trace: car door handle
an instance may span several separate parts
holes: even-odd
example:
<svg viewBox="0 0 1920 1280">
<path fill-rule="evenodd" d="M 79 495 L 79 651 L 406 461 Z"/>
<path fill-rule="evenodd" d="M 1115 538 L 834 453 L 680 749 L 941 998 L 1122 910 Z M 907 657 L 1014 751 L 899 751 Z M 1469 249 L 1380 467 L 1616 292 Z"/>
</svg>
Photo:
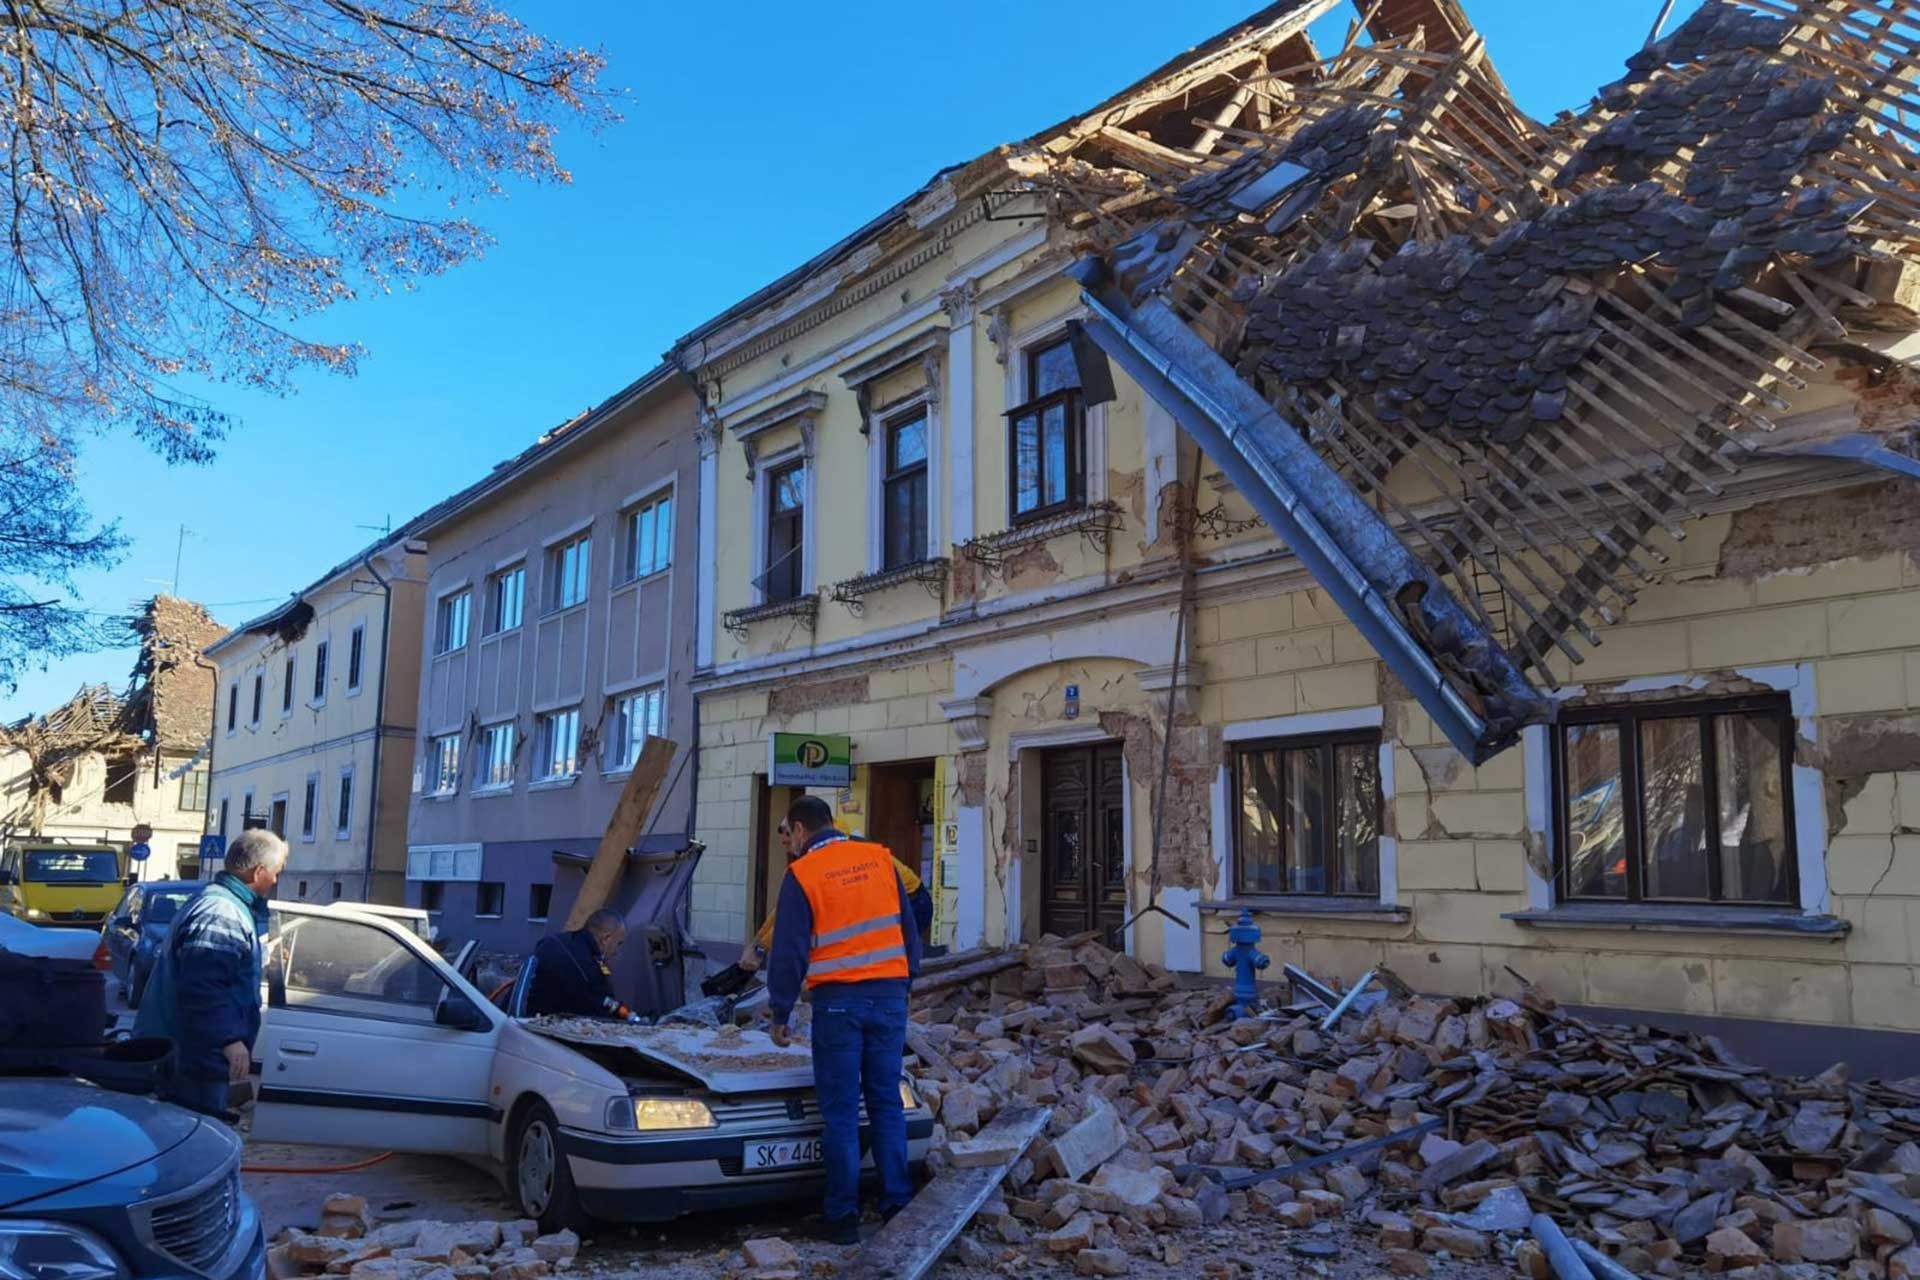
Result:
<svg viewBox="0 0 1920 1280">
<path fill-rule="evenodd" d="M 305 1056 L 309 1057 L 317 1055 L 318 1047 L 317 1042 L 307 1041 L 282 1041 L 278 1048 L 283 1056 Z"/>
</svg>

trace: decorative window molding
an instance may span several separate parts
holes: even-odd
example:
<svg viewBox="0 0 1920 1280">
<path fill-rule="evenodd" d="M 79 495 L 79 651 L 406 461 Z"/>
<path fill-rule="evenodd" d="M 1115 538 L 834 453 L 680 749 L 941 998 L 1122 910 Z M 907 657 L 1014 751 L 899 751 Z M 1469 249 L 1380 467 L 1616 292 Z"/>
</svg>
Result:
<svg viewBox="0 0 1920 1280">
<path fill-rule="evenodd" d="M 796 425 L 802 438 L 801 451 L 811 464 L 814 453 L 814 439 L 817 425 L 827 406 L 828 396 L 822 391 L 805 391 L 788 398 L 763 411 L 732 423 L 728 429 L 742 445 L 747 464 L 747 479 L 754 481 L 760 468 L 758 457 L 759 441 L 768 433 L 790 424 Z"/>
<path fill-rule="evenodd" d="M 783 600 L 730 611 L 723 615 L 723 627 L 743 642 L 754 624 L 781 618 L 799 619 L 810 631 L 815 630 L 820 600 L 817 594 L 804 594 L 789 600 Z"/>
<path fill-rule="evenodd" d="M 941 358 L 945 353 L 948 334 L 947 326 L 936 325 L 850 367 L 840 375 L 843 382 L 855 395 L 860 408 L 863 434 L 869 427 L 869 418 L 876 408 L 870 400 L 875 383 L 918 362 L 922 368 L 927 389 L 937 395 L 940 377 Z"/>
<path fill-rule="evenodd" d="M 1004 405 L 1010 411 L 1034 399 L 1027 353 L 1066 338 L 1069 324 L 1086 318 L 1088 311 L 1082 304 L 1014 333 L 1007 333 L 1004 321 L 1009 309 L 1004 305 L 997 309 L 987 331 L 995 346 L 997 358 L 1004 368 Z M 1107 403 L 1083 404 L 1080 410 L 1082 417 L 1082 440 L 1083 500 L 1090 508 L 1108 499 Z M 1011 472 L 1015 462 L 1009 440 L 1008 454 L 1007 513 L 1009 524 L 1013 523 Z"/>
<path fill-rule="evenodd" d="M 367 629 L 366 621 L 355 622 L 350 632 L 347 683 L 346 692 L 349 697 L 357 696 L 361 692 L 364 676 L 365 644 Z"/>
<path fill-rule="evenodd" d="M 978 536 L 955 548 L 957 555 L 978 564 L 988 578 L 1001 574 L 1011 553 L 1027 546 L 1071 533 L 1078 533 L 1093 547 L 1103 554 L 1109 549 L 1112 535 L 1125 527 L 1121 509 L 1115 501 L 1103 501 L 1024 523 L 995 533 Z"/>
<path fill-rule="evenodd" d="M 889 569 L 884 569 L 834 584 L 830 598 L 846 607 L 856 617 L 863 615 L 865 597 L 909 582 L 918 582 L 937 603 L 944 603 L 950 572 L 950 561 L 942 556 L 915 561 Z"/>
<path fill-rule="evenodd" d="M 868 441 L 867 570 L 872 574 L 886 568 L 886 494 L 892 429 L 908 422 L 917 412 L 925 418 L 926 557 L 937 556 L 946 546 L 942 537 L 945 488 L 945 414 L 940 391 L 951 330 L 936 326 L 844 372 L 841 377 L 855 392 L 860 408 L 860 430 Z M 874 385 L 882 378 L 909 367 L 917 360 L 924 378 L 921 386 L 884 404 L 875 405 L 871 398 Z"/>
</svg>

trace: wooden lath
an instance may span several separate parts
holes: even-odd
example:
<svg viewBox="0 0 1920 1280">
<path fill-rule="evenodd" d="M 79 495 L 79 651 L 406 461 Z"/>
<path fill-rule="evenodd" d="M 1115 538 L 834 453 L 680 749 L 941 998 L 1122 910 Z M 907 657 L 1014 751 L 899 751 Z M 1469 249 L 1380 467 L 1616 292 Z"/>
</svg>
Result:
<svg viewBox="0 0 1920 1280">
<path fill-rule="evenodd" d="M 1370 496 L 1488 624 L 1478 598 L 1493 591 L 1516 659 L 1550 684 L 1555 654 L 1574 665 L 1665 564 L 1656 535 L 1675 539 L 1740 472 L 1777 412 L 1824 367 L 1807 349 L 1877 303 L 1865 267 L 1920 257 L 1920 95 L 1920 0 L 1757 0 L 1732 15 L 1778 15 L 1787 26 L 1727 25 L 1759 34 L 1760 48 L 1715 33 L 1731 5 L 1713 0 L 1654 49 L 1670 61 L 1640 66 L 1581 112 L 1544 127 L 1520 113 L 1454 0 L 1376 0 L 1362 5 L 1373 45 L 1350 41 L 1335 55 L 1242 83 L 1238 109 L 1200 120 L 1207 151 L 1131 166 L 1145 181 L 1122 194 L 1060 171 L 1048 185 L 1092 251 L 1107 255 L 1148 235 L 1182 246 L 1155 285 L 1182 317 L 1262 388 L 1355 488 Z M 1564 236 L 1570 256 L 1538 286 L 1581 345 L 1577 358 L 1521 415 L 1438 376 L 1501 368 L 1492 355 L 1415 353 L 1414 374 L 1442 392 L 1447 414 L 1499 412 L 1501 428 L 1467 430 L 1419 405 L 1386 417 L 1375 396 L 1411 380 L 1378 363 L 1415 340 L 1367 347 L 1372 327 L 1391 333 L 1395 315 L 1356 311 L 1351 355 L 1345 330 L 1298 328 L 1305 293 L 1254 336 L 1250 321 L 1283 288 L 1315 288 L 1314 257 L 1362 243 L 1361 274 L 1383 281 L 1403 250 L 1445 257 L 1458 244 L 1470 278 L 1516 237 L 1553 246 Z M 1314 204 L 1279 227 L 1225 199 L 1275 169 L 1295 138 L 1322 134 L 1359 111 L 1376 133 L 1359 165 L 1320 180 Z M 1766 165 L 1689 187 L 1692 166 L 1716 129 L 1760 130 L 1751 136 L 1819 139 L 1782 191 Z M 1815 85 L 1823 114 L 1763 116 L 1749 103 L 1693 136 L 1688 92 L 1721 82 Z M 1669 153 L 1657 137 L 1645 173 L 1615 171 L 1639 135 L 1614 126 L 1657 92 L 1661 127 L 1681 129 Z M 1727 224 L 1714 183 L 1754 182 L 1767 222 Z M 1281 335 L 1309 333 L 1328 350 L 1283 358 L 1277 368 L 1343 367 L 1336 373 L 1279 377 L 1267 364 Z M 1650 247 L 1588 261 L 1613 202 L 1625 201 L 1620 242 Z M 1753 234 L 1767 237 L 1764 263 L 1718 258 Z M 1834 231 L 1821 219 L 1859 196 L 1874 200 Z M 1415 507 L 1397 494 L 1405 480 L 1441 496 Z M 1833 258 L 1773 247 L 1777 235 Z M 1347 296 L 1338 272 L 1324 286 Z M 1509 336 L 1499 359 L 1517 358 Z"/>
</svg>

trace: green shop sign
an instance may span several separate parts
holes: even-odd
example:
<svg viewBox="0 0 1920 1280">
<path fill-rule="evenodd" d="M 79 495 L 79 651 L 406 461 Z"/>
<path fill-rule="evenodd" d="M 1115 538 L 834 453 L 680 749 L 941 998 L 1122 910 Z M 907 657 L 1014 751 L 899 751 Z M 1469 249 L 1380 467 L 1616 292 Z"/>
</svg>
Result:
<svg viewBox="0 0 1920 1280">
<path fill-rule="evenodd" d="M 847 735 L 775 732 L 769 738 L 769 784 L 777 786 L 822 786 L 845 787 L 852 783 L 851 742 Z"/>
</svg>

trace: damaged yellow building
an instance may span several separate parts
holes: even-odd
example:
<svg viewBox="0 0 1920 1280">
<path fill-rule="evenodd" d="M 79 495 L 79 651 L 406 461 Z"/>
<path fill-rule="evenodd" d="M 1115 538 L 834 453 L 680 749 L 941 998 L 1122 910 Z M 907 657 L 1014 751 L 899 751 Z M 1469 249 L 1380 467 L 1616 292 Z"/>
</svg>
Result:
<svg viewBox="0 0 1920 1280">
<path fill-rule="evenodd" d="M 1514 108 L 1485 47 L 1453 0 L 1386 0 L 1340 50 L 1315 49 L 1306 31 L 1333 3 L 1274 5 L 1077 118 L 942 174 L 854 235 L 687 336 L 669 356 L 700 388 L 697 832 L 709 847 L 692 904 L 697 937 L 743 944 L 767 911 L 784 868 L 773 832 L 808 762 L 852 765 L 830 794 L 844 822 L 919 863 L 938 892 L 935 943 L 960 948 L 1101 929 L 1147 961 L 1221 977 L 1226 927 L 1249 910 L 1274 957 L 1347 982 L 1384 963 L 1413 987 L 1455 994 L 1509 988 L 1522 977 L 1571 1005 L 1885 1032 L 1920 1032 L 1920 516 L 1915 516 L 1915 172 L 1907 52 L 1850 5 L 1709 3 L 1636 57 L 1586 111 L 1543 126 Z"/>
</svg>

